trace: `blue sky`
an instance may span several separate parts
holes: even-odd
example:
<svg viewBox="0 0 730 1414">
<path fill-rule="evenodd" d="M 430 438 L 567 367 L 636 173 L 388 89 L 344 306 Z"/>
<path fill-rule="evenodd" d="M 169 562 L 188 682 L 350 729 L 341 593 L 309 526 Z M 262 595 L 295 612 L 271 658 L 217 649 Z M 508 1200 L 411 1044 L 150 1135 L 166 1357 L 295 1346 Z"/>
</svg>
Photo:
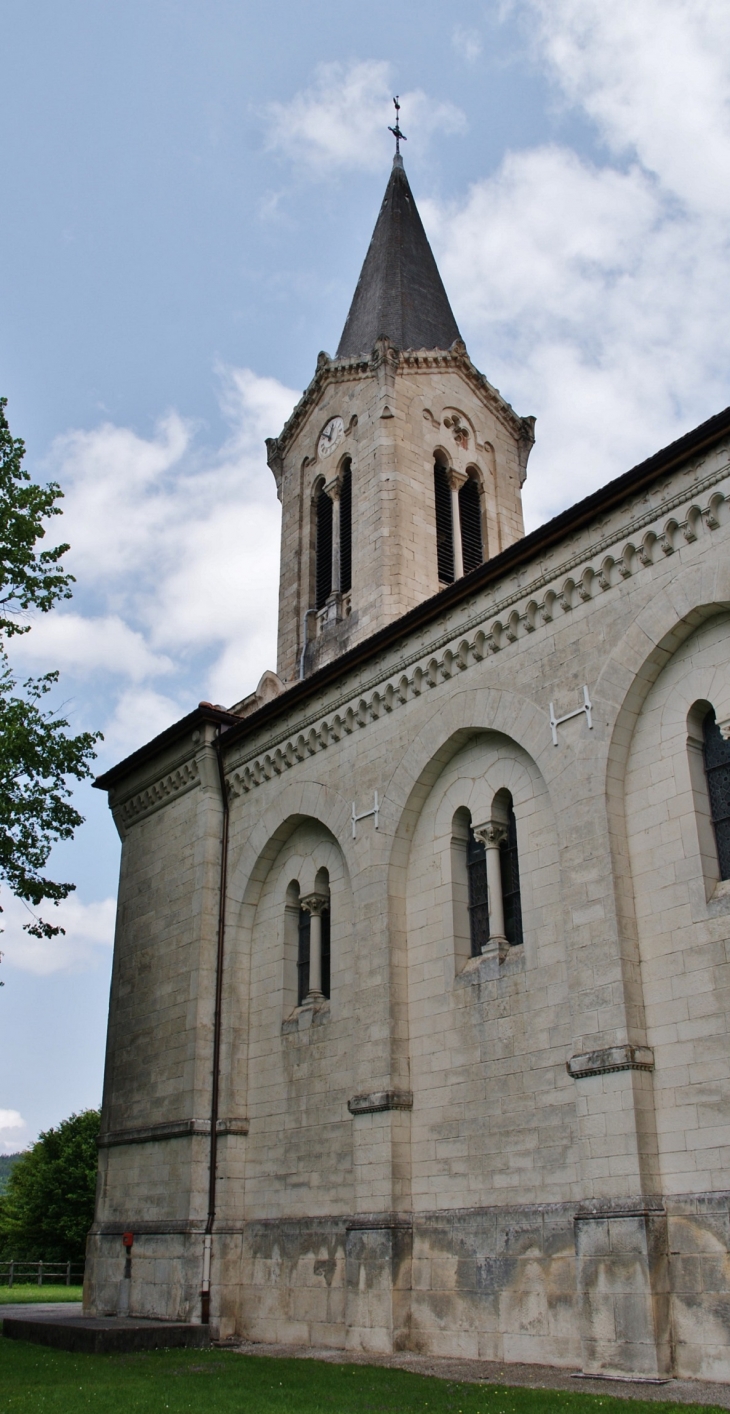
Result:
<svg viewBox="0 0 730 1414">
<path fill-rule="evenodd" d="M 60 479 L 66 494 L 63 533 L 78 582 L 73 602 L 36 624 L 12 655 L 20 672 L 61 668 L 60 694 L 74 726 L 104 729 L 99 769 L 125 755 L 203 697 L 229 703 L 243 696 L 274 661 L 279 508 L 263 451 L 313 373 L 318 349 L 335 350 L 387 178 L 391 152 L 391 93 L 401 93 L 406 167 L 471 356 L 522 414 L 537 414 L 537 440 L 524 497 L 530 528 L 729 403 L 730 12 L 719 0 L 516 0 L 503 3 L 273 3 L 173 0 L 3 0 L 0 122 L 3 157 L 1 380 L 13 432 L 25 438 L 33 474 Z M 79 888 L 65 910 L 66 939 L 43 945 L 22 934 L 23 911 L 4 893 L 4 988 L 0 995 L 0 1146 L 10 1150 L 100 1095 L 119 845 L 102 796 L 85 788 L 78 796 L 88 822 L 53 861 Z"/>
</svg>

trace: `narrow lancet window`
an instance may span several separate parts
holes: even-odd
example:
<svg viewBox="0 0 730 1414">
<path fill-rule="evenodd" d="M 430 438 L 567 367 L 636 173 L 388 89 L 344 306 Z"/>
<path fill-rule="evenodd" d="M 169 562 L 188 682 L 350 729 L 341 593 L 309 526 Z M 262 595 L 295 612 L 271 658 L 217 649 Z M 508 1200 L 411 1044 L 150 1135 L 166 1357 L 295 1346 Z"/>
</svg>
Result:
<svg viewBox="0 0 730 1414">
<path fill-rule="evenodd" d="M 730 741 L 724 740 L 716 720 L 715 710 L 711 709 L 704 718 L 703 729 L 704 760 L 712 820 L 715 836 L 720 876 L 721 880 L 730 879 Z"/>
<path fill-rule="evenodd" d="M 341 593 L 347 593 L 351 590 L 352 582 L 352 474 L 351 463 L 349 459 L 345 464 L 342 472 L 340 496 L 340 583 L 339 588 Z"/>
<path fill-rule="evenodd" d="M 459 490 L 459 510 L 464 574 L 468 574 L 483 563 L 483 549 L 481 519 L 481 501 L 479 483 L 471 474 Z"/>
<path fill-rule="evenodd" d="M 315 606 L 317 610 L 323 608 L 332 591 L 332 536 L 333 506 L 330 498 L 322 488 L 316 498 L 316 579 Z"/>
<path fill-rule="evenodd" d="M 298 1005 L 302 1005 L 309 992 L 310 929 L 311 915 L 301 907 L 299 913 L 298 958 L 297 966 L 298 970 Z"/>
<path fill-rule="evenodd" d="M 506 839 L 500 845 L 500 858 L 505 935 L 510 945 L 515 946 L 523 943 L 521 904 L 516 824 L 514 812 L 510 805 L 508 812 Z"/>
<path fill-rule="evenodd" d="M 471 826 L 469 826 L 467 849 L 467 863 L 469 902 L 469 914 L 471 953 L 473 957 L 481 955 L 489 938 L 489 908 L 486 859 L 486 851 L 484 843 L 476 839 Z"/>
<path fill-rule="evenodd" d="M 451 493 L 446 468 L 436 459 L 434 467 L 434 486 L 437 544 L 438 579 L 443 584 L 453 583 L 455 577 L 454 558 L 454 543 L 451 501 Z"/>
</svg>

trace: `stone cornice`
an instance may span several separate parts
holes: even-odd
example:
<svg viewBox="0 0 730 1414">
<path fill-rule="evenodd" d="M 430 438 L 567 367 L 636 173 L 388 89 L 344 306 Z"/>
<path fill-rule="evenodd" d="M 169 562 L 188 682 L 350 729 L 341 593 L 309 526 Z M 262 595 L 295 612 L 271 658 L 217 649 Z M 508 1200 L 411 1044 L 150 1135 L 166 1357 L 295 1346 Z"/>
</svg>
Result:
<svg viewBox="0 0 730 1414">
<path fill-rule="evenodd" d="M 694 469 L 694 479 L 668 494 L 668 485 L 662 500 L 619 520 L 600 534 L 580 532 L 581 544 L 558 563 L 543 568 L 522 586 L 515 575 L 505 593 L 504 581 L 485 591 L 474 590 L 475 606 L 463 616 L 464 604 L 447 610 L 433 625 L 430 641 L 406 652 L 381 655 L 358 681 L 355 673 L 347 673 L 324 705 L 321 699 L 307 712 L 267 732 L 264 727 L 236 750 L 232 744 L 227 770 L 232 796 L 244 794 L 350 733 L 360 729 L 449 678 L 458 676 L 476 663 L 502 651 L 521 638 L 536 632 L 583 602 L 603 594 L 720 526 L 728 498 L 713 488 L 729 475 L 730 462 L 726 461 L 700 477 Z"/>
<path fill-rule="evenodd" d="M 139 820 L 196 787 L 200 781 L 200 774 L 198 762 L 194 757 L 184 762 L 135 794 L 114 807 L 124 829 L 128 828 Z"/>
<path fill-rule="evenodd" d="M 418 373 L 452 369 L 462 374 L 486 406 L 529 448 L 534 440 L 534 419 L 520 417 L 472 362 L 463 343 L 457 340 L 449 350 L 397 350 L 383 339 L 368 358 L 358 357 L 334 359 L 323 353 L 318 356 L 316 372 L 278 437 L 267 439 L 267 460 L 279 486 L 285 454 L 312 409 L 318 404 L 327 386 L 332 383 L 346 383 L 376 376 L 383 362 L 387 360 L 395 373 L 402 372 Z"/>
<path fill-rule="evenodd" d="M 399 1091 L 391 1090 L 357 1094 L 348 1101 L 348 1110 L 353 1116 L 357 1115 L 398 1110 L 410 1110 L 413 1106 L 413 1094 L 409 1091 Z"/>
<path fill-rule="evenodd" d="M 97 1142 L 98 1148 L 106 1148 L 159 1142 L 173 1139 L 210 1135 L 211 1125 L 210 1120 L 193 1118 L 166 1122 L 151 1125 L 130 1127 L 123 1130 L 107 1131 L 99 1135 Z M 217 1119 L 216 1130 L 217 1135 L 247 1135 L 249 1131 L 249 1120 L 245 1118 Z"/>
<path fill-rule="evenodd" d="M 566 1069 L 572 1078 L 577 1079 L 627 1070 L 653 1071 L 654 1067 L 654 1051 L 648 1046 L 619 1045 L 572 1056 L 566 1063 Z"/>
</svg>

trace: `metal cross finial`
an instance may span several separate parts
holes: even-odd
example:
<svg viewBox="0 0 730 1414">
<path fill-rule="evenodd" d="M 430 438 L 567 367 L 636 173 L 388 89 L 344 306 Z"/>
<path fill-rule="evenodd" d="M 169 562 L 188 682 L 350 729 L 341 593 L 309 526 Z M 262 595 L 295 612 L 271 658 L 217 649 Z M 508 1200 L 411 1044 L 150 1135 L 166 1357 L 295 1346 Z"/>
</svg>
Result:
<svg viewBox="0 0 730 1414">
<path fill-rule="evenodd" d="M 396 112 L 396 122 L 394 127 L 389 126 L 389 130 L 394 136 L 396 140 L 396 157 L 400 156 L 400 141 L 408 140 L 399 128 L 399 117 L 400 109 L 399 96 L 395 95 L 393 101 Z"/>
</svg>

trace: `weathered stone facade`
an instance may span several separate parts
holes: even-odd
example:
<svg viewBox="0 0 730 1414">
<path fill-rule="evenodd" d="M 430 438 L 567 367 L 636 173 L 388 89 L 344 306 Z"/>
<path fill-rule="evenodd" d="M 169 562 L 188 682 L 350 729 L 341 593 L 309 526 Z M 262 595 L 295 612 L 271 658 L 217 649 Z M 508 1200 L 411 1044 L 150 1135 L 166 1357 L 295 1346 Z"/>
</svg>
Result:
<svg viewBox="0 0 730 1414">
<path fill-rule="evenodd" d="M 698 734 L 709 705 L 730 724 L 730 414 L 725 414 L 529 537 L 521 538 L 519 448 L 525 425 L 473 376 L 459 346 L 440 358 L 394 352 L 386 340 L 367 364 L 325 360 L 272 456 L 283 497 L 281 694 L 242 717 L 205 704 L 103 779 L 123 842 L 96 1219 L 89 1242 L 87 1304 L 96 1312 L 116 1309 L 124 1259 L 120 1233 L 134 1231 L 131 1311 L 199 1321 L 210 1253 L 210 1319 L 219 1334 L 374 1350 L 404 1349 L 549 1363 L 595 1371 L 730 1378 L 730 882 L 720 880 Z M 354 497 L 352 635 L 321 652 L 319 670 L 296 682 L 302 612 L 311 597 L 309 512 L 320 430 L 336 415 L 350 439 Z M 503 496 L 502 547 L 480 569 L 438 593 L 430 469 L 440 447 L 456 463 L 443 423 L 455 410 L 480 449 L 492 446 Z M 467 826 L 502 820 L 507 799 L 515 817 L 524 940 L 471 955 L 464 852 Z M 301 904 L 325 891 L 330 907 L 330 987 L 299 1002 L 296 933 Z"/>
</svg>

